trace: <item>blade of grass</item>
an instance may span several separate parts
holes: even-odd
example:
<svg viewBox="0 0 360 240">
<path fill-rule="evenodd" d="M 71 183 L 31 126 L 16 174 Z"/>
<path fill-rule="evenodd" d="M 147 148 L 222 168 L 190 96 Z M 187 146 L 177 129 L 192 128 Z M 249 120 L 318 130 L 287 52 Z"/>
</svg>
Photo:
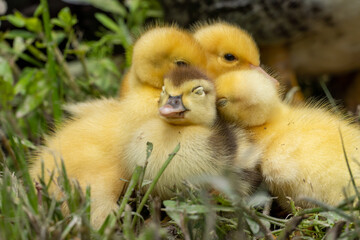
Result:
<svg viewBox="0 0 360 240">
<path fill-rule="evenodd" d="M 154 190 L 156 184 L 164 171 L 171 161 L 175 156 L 179 150 L 180 148 L 180 142 L 175 148 L 168 158 L 162 166 L 158 173 L 153 180 L 151 184 L 145 194 L 138 208 L 137 209 L 136 213 L 134 216 L 132 223 L 132 228 L 134 228 L 137 221 L 137 215 L 140 215 L 140 213 L 146 202 L 149 197 L 150 193 Z"/>
<path fill-rule="evenodd" d="M 271 232 L 264 224 L 256 214 L 250 209 L 249 209 L 245 206 L 240 206 L 240 209 L 244 212 L 249 216 L 250 216 L 252 220 L 253 220 L 259 225 L 260 229 L 264 234 L 266 240 L 274 240 L 273 236 L 272 236 Z"/>
<path fill-rule="evenodd" d="M 141 166 L 137 166 L 134 171 L 128 187 L 122 200 L 118 212 L 119 216 L 121 216 L 126 206 L 131 195 L 139 180 L 140 176 L 141 175 L 143 171 L 143 167 Z"/>
<path fill-rule="evenodd" d="M 15 166 L 18 171 L 21 170 L 18 162 L 14 152 L 10 145 L 8 140 L 2 130 L 0 128 L 0 141 L 2 145 L 9 154 L 14 163 Z M 5 155 L 2 161 L 5 165 L 6 164 Z"/>
<path fill-rule="evenodd" d="M 135 240 L 135 236 L 133 230 L 132 232 L 131 221 L 131 216 L 132 212 L 131 211 L 131 207 L 128 205 L 126 205 L 125 212 L 124 223 L 123 230 L 125 238 L 126 239 L 131 240 Z"/>
<path fill-rule="evenodd" d="M 325 239 L 328 240 L 334 240 L 338 239 L 341 233 L 343 228 L 346 223 L 345 221 L 340 221 L 336 223 L 335 224 L 327 233 Z"/>
<path fill-rule="evenodd" d="M 143 182 L 145 174 L 145 173 L 149 158 L 150 158 L 153 148 L 153 144 L 151 142 L 147 142 L 146 145 L 147 145 L 146 154 L 146 159 L 143 169 L 144 167 L 144 169 L 140 177 L 138 188 L 139 187 L 140 190 L 142 187 Z"/>
<path fill-rule="evenodd" d="M 146 158 L 145 162 L 143 166 L 143 170 L 140 176 L 140 178 L 138 182 L 138 185 L 136 193 L 136 206 L 137 208 L 140 204 L 141 200 L 141 190 L 143 186 L 143 184 L 146 168 L 147 168 L 148 160 L 152 152 L 153 148 L 153 144 L 150 142 L 145 143 L 147 144 L 146 154 Z"/>
<path fill-rule="evenodd" d="M 337 111 L 338 111 L 335 101 L 325 83 L 325 80 L 327 79 L 322 79 L 320 82 L 320 84 L 326 96 L 331 104 L 335 109 Z"/>
<path fill-rule="evenodd" d="M 42 15 L 44 28 L 45 32 L 45 36 L 47 48 L 47 63 L 46 67 L 49 80 L 53 90 L 52 99 L 54 120 L 59 121 L 61 117 L 61 113 L 60 98 L 59 91 L 61 91 L 61 85 L 57 78 L 55 62 L 55 56 L 52 37 L 51 32 L 52 26 L 51 28 L 49 9 L 47 0 L 40 0 L 43 10 Z"/>
<path fill-rule="evenodd" d="M 323 209 L 327 211 L 332 211 L 336 213 L 340 216 L 348 220 L 349 221 L 353 222 L 355 220 L 352 216 L 347 214 L 343 211 L 342 210 L 337 208 L 338 207 L 333 207 L 322 202 L 311 198 L 304 198 L 306 197 L 302 198 L 299 200 L 304 200 L 316 204 L 314 205 L 318 205 L 321 209 Z M 297 215 L 302 215 L 306 214 L 304 210 L 302 212 Z M 311 210 L 313 210 L 312 208 Z"/>
<path fill-rule="evenodd" d="M 347 167 L 350 175 L 352 184 L 357 197 L 360 203 L 360 195 L 356 185 L 354 177 L 350 167 L 349 161 L 347 155 L 343 138 L 342 133 L 339 125 L 339 131 L 342 147 L 342 148 L 346 162 Z"/>
<path fill-rule="evenodd" d="M 79 217 L 76 215 L 75 214 L 69 224 L 67 224 L 66 228 L 64 230 L 61 235 L 61 239 L 65 239 L 70 232 L 73 227 L 80 221 Z"/>
<path fill-rule="evenodd" d="M 283 219 L 277 218 L 264 214 L 260 212 L 256 211 L 255 214 L 261 218 L 266 219 L 264 220 L 268 221 L 273 224 L 278 226 L 283 227 L 285 226 L 285 223 L 289 220 L 285 220 Z"/>
<path fill-rule="evenodd" d="M 38 213 L 38 205 L 37 194 L 35 190 L 33 182 L 29 172 L 27 163 L 25 159 L 26 153 L 25 155 L 24 150 L 21 145 L 20 145 L 14 141 L 14 137 L 10 135 L 9 138 L 13 151 L 14 149 L 15 156 L 19 164 L 21 170 L 23 181 L 24 187 L 25 185 L 28 189 L 28 198 L 30 202 L 31 206 L 36 213 Z M 11 133 L 11 130 L 7 132 Z"/>
<path fill-rule="evenodd" d="M 305 217 L 306 216 L 296 216 L 292 218 L 286 223 L 285 228 L 281 233 L 279 237 L 276 239 L 280 240 L 284 240 L 289 239 L 289 238 L 291 234 L 302 221 Z"/>
</svg>

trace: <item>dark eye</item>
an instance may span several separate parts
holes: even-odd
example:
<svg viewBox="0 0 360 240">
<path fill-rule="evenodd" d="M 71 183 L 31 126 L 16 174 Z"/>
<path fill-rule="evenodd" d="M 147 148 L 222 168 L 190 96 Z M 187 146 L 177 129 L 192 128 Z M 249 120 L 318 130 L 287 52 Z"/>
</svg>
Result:
<svg viewBox="0 0 360 240">
<path fill-rule="evenodd" d="M 188 62 L 187 64 L 186 62 L 181 60 L 178 60 L 175 62 L 177 66 L 181 67 L 182 66 L 188 66 Z"/>
<path fill-rule="evenodd" d="M 219 99 L 218 99 L 216 103 L 217 107 L 225 107 L 227 105 L 228 101 L 229 100 L 225 98 L 221 98 Z"/>
<path fill-rule="evenodd" d="M 237 59 L 236 58 L 233 54 L 229 53 L 228 53 L 224 54 L 224 56 L 225 60 L 229 61 L 233 61 Z"/>
</svg>

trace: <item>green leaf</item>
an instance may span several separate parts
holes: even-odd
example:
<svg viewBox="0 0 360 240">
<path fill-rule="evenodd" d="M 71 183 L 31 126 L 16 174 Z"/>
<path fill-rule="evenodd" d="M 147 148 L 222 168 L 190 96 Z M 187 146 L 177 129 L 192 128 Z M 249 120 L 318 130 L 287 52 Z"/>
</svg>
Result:
<svg viewBox="0 0 360 240">
<path fill-rule="evenodd" d="M 31 95 L 35 95 L 40 91 L 43 89 L 45 89 L 49 88 L 49 86 L 46 78 L 45 77 L 44 72 L 40 70 L 37 70 L 35 73 L 34 78 L 30 83 L 27 90 L 27 93 Z"/>
<path fill-rule="evenodd" d="M 43 67 L 43 64 L 27 54 L 23 53 L 22 52 L 19 56 L 19 58 L 20 58 L 38 67 Z"/>
<path fill-rule="evenodd" d="M 28 30 L 33 32 L 38 33 L 42 32 L 42 28 L 41 21 L 37 18 L 33 17 L 31 18 L 27 18 L 25 21 L 25 25 Z"/>
<path fill-rule="evenodd" d="M 84 56 L 90 49 L 89 45 L 82 43 L 80 43 L 78 47 L 75 49 L 70 49 L 66 52 L 70 54 L 75 54 L 79 56 Z"/>
<path fill-rule="evenodd" d="M 33 143 L 26 139 L 17 138 L 13 138 L 14 142 L 19 145 L 21 145 L 28 148 L 32 149 L 36 149 L 36 147 Z"/>
<path fill-rule="evenodd" d="M 4 58 L 0 57 L 0 100 L 4 107 L 6 107 L 8 102 L 12 100 L 14 96 L 14 92 L 13 83 L 14 81 L 10 65 L 9 64 Z"/>
<path fill-rule="evenodd" d="M 13 83 L 14 82 L 12 73 L 11 68 L 9 64 L 6 59 L 0 56 L 0 76 L 4 77 L 3 78 L 3 81 L 7 83 L 12 85 Z"/>
<path fill-rule="evenodd" d="M 49 90 L 50 89 L 46 88 L 41 90 L 35 95 L 27 95 L 24 101 L 20 106 L 16 113 L 16 117 L 18 118 L 22 118 L 23 117 L 32 111 L 42 103 L 47 94 Z"/>
<path fill-rule="evenodd" d="M 15 86 L 15 94 L 25 94 L 27 90 L 28 85 L 32 83 L 34 80 L 36 69 L 29 68 L 25 68 L 27 69 L 24 69 L 19 78 L 19 80 Z"/>
<path fill-rule="evenodd" d="M 125 7 L 120 4 L 119 1 L 115 0 L 104 0 L 100 1 L 96 0 L 82 0 L 83 2 L 87 2 L 91 4 L 95 7 L 100 9 L 104 11 L 113 13 L 118 14 L 122 17 L 125 17 L 127 13 Z"/>
<path fill-rule="evenodd" d="M 51 18 L 51 22 L 52 24 L 62 28 L 65 28 L 65 24 L 60 20 L 56 18 L 52 19 Z"/>
<path fill-rule="evenodd" d="M 42 60 L 42 61 L 46 61 L 47 59 L 46 55 L 42 52 L 36 48 L 32 45 L 28 45 L 27 48 L 36 58 Z"/>
<path fill-rule="evenodd" d="M 65 39 L 66 35 L 64 32 L 65 31 L 53 31 L 51 32 L 53 41 L 57 43 L 58 44 L 60 43 Z"/>
<path fill-rule="evenodd" d="M 6 39 L 16 39 L 14 38 L 18 37 L 26 39 L 32 39 L 36 37 L 36 35 L 35 34 L 25 30 L 14 29 L 16 30 L 12 30 L 6 33 L 5 36 Z"/>
<path fill-rule="evenodd" d="M 118 33 L 121 33 L 121 30 L 119 26 L 110 18 L 104 14 L 100 13 L 96 13 L 95 15 L 96 19 L 100 22 L 106 27 L 111 30 Z"/>
<path fill-rule="evenodd" d="M 121 75 L 119 71 L 118 72 L 118 67 L 111 59 L 107 58 L 103 58 L 102 60 L 101 58 L 101 63 L 103 67 L 118 77 L 121 77 Z"/>
<path fill-rule="evenodd" d="M 120 17 L 125 17 L 127 13 L 126 8 L 117 0 L 72 0 L 67 0 L 67 2 L 73 2 L 77 4 L 82 3 L 86 3 L 91 5 L 106 12 L 114 13 L 115 14 L 120 15 Z"/>
<path fill-rule="evenodd" d="M 254 235 L 258 233 L 260 230 L 260 226 L 254 221 L 252 219 L 246 218 L 246 221 L 251 231 Z"/>
<path fill-rule="evenodd" d="M 34 17 L 37 17 L 41 15 L 43 11 L 43 5 L 39 4 L 39 5 L 36 9 L 34 13 Z"/>
<path fill-rule="evenodd" d="M 58 15 L 58 18 L 66 24 L 64 25 L 70 27 L 76 24 L 77 23 L 77 19 L 71 15 L 70 9 L 67 7 L 62 9 L 61 10 Z"/>
<path fill-rule="evenodd" d="M 166 207 L 165 210 L 169 217 L 173 220 L 178 224 L 180 224 L 180 218 L 182 214 L 186 213 L 189 218 L 194 219 L 198 219 L 199 215 L 201 214 L 205 214 L 209 212 L 209 210 L 206 206 L 202 205 L 194 204 L 190 204 L 183 202 L 178 203 L 180 202 L 169 200 L 165 200 L 167 201 L 163 201 L 164 206 Z"/>
<path fill-rule="evenodd" d="M 71 15 L 70 9 L 67 7 L 62 9 L 61 9 L 59 13 L 58 14 L 58 18 L 51 19 L 52 24 L 53 24 L 62 28 L 66 30 L 64 31 L 70 31 L 71 27 L 77 23 L 77 21 L 76 17 Z"/>
<path fill-rule="evenodd" d="M 122 39 L 122 44 L 126 50 L 132 45 L 133 41 L 127 25 L 126 25 L 122 19 L 119 20 L 120 30 L 122 31 L 120 31 Z"/>
<path fill-rule="evenodd" d="M 20 28 L 25 26 L 25 20 L 23 18 L 13 15 L 8 15 L 7 18 L 8 21 L 15 26 Z"/>
<path fill-rule="evenodd" d="M 336 222 L 344 220 L 345 219 L 334 212 L 327 211 L 329 212 L 325 212 L 319 213 L 319 216 L 321 216 L 325 218 L 328 223 L 333 225 Z"/>
<path fill-rule="evenodd" d="M 101 59 L 93 58 L 87 60 L 88 71 L 89 71 L 91 78 L 91 82 L 95 84 L 100 90 L 107 93 L 112 92 L 114 88 L 118 89 L 118 83 L 121 76 L 121 75 L 118 70 L 118 66 L 109 58 L 103 58 Z"/>
<path fill-rule="evenodd" d="M 17 37 L 16 37 L 13 44 L 13 49 L 16 55 L 17 54 L 21 54 L 26 48 L 26 46 L 23 38 Z"/>
<path fill-rule="evenodd" d="M 132 1 L 127 1 L 126 4 L 130 11 L 131 12 L 133 13 L 134 12 L 139 9 L 140 3 L 140 1 L 138 0 L 134 0 Z"/>
</svg>

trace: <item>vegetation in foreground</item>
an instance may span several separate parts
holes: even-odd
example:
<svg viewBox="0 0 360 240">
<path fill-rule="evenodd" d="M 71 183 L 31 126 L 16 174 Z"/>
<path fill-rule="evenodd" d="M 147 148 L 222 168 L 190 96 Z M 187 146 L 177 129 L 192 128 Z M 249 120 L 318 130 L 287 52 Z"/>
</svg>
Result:
<svg viewBox="0 0 360 240">
<path fill-rule="evenodd" d="M 151 196 L 151 190 L 156 180 L 150 183 L 142 180 L 142 174 L 146 169 L 140 167 L 136 169 L 130 182 L 126 194 L 119 201 L 120 209 L 109 217 L 98 231 L 89 226 L 90 198 L 89 189 L 81 191 L 75 182 L 71 184 L 65 173 L 62 177 L 51 182 L 41 182 L 34 185 L 29 175 L 27 157 L 41 142 L 41 136 L 51 129 L 63 118 L 61 109 L 62 103 L 106 96 L 115 96 L 122 74 L 130 64 L 132 36 L 137 34 L 148 18 L 161 18 L 161 10 L 156 1 L 127 1 L 124 6 L 115 0 L 107 0 L 107 4 L 99 5 L 89 0 L 104 13 L 98 13 L 94 16 L 101 24 L 97 41 L 81 40 L 78 33 L 74 29 L 78 19 L 66 8 L 62 9 L 55 18 L 49 19 L 47 0 L 42 0 L 33 17 L 26 17 L 17 11 L 11 15 L 1 17 L 0 21 L 9 21 L 15 28 L 0 33 L 0 151 L 0 239 L 109 239 L 178 239 L 242 239 L 246 238 L 261 239 L 286 239 L 290 237 L 304 239 L 357 239 L 360 234 L 359 202 L 360 196 L 350 197 L 336 208 L 319 203 L 320 208 L 310 209 L 297 209 L 289 199 L 293 213 L 283 218 L 274 217 L 270 210 L 272 199 L 260 190 L 246 203 L 233 191 L 231 179 L 225 177 L 206 179 L 221 195 L 213 195 L 195 188 L 189 184 L 187 192 L 178 193 L 176 198 L 163 202 Z M 66 194 L 62 199 L 56 200 L 49 196 L 47 190 L 50 184 L 60 184 Z M 60 208 L 65 201 L 69 205 L 70 215 L 64 216 Z M 124 53 L 120 56 L 112 56 L 114 48 L 120 46 Z M 150 189 L 143 196 L 139 189 L 146 186 Z M 173 153 L 169 153 L 169 164 L 177 149 Z M 149 142 L 148 147 L 148 158 L 152 148 Z"/>
</svg>

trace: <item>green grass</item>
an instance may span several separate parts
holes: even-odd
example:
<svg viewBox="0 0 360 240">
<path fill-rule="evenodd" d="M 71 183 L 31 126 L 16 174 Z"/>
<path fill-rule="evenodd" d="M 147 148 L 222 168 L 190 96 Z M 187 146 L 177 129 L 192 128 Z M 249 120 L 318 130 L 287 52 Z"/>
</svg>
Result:
<svg viewBox="0 0 360 240">
<path fill-rule="evenodd" d="M 69 180 L 64 169 L 64 175 L 57 179 L 66 194 L 58 201 L 49 195 L 48 188 L 55 183 L 42 181 L 35 186 L 28 172 L 28 157 L 41 143 L 41 136 L 48 132 L 63 118 L 61 108 L 65 102 L 81 101 L 85 99 L 116 95 L 120 80 L 130 63 L 133 40 L 132 36 L 138 33 L 148 18 L 161 18 L 162 13 L 157 2 L 152 0 L 142 1 L 130 1 L 123 5 L 114 0 L 107 0 L 105 4 L 93 4 L 108 15 L 98 12 L 95 16 L 102 26 L 98 33 L 99 39 L 95 41 L 79 40 L 74 29 L 78 19 L 66 8 L 62 9 L 56 18 L 50 19 L 46 0 L 42 0 L 33 17 L 26 17 L 18 12 L 0 18 L 13 24 L 17 28 L 0 33 L 0 173 L 0 239 L 159 239 L 163 238 L 202 239 L 243 239 L 247 237 L 255 239 L 286 239 L 290 236 L 299 236 L 303 239 L 355 239 L 360 233 L 358 194 L 336 207 L 331 207 L 318 202 L 320 208 L 310 209 L 299 209 L 289 200 L 293 212 L 286 218 L 272 217 L 268 210 L 272 200 L 263 192 L 259 192 L 246 202 L 235 191 L 232 186 L 232 180 L 225 177 L 207 179 L 208 183 L 220 192 L 220 195 L 212 195 L 205 191 L 189 186 L 185 192 L 177 193 L 175 198 L 162 202 L 151 194 L 157 180 L 161 175 L 161 170 L 142 197 L 138 190 L 144 186 L 143 174 L 147 167 L 136 167 L 125 194 L 119 200 L 119 210 L 109 216 L 100 229 L 96 230 L 90 226 L 90 188 L 83 191 L 74 183 Z M 125 56 L 112 56 L 113 48 L 119 45 L 123 46 Z M 64 202 L 68 204 L 69 214 L 64 216 L 61 210 Z M 26 67 L 20 68 L 17 63 L 26 61 Z M 148 158 L 151 154 L 152 144 L 148 143 Z M 168 164 L 179 148 L 169 155 Z"/>
</svg>

